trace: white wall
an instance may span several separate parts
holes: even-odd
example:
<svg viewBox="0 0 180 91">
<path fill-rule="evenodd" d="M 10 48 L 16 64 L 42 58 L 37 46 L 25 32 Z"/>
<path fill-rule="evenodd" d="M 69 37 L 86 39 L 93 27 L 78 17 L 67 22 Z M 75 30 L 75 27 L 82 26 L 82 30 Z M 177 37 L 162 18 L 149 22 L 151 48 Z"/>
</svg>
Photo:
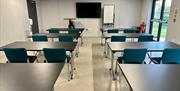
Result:
<svg viewBox="0 0 180 91">
<path fill-rule="evenodd" d="M 174 42 L 180 44 L 180 0 L 173 0 L 172 2 L 172 6 L 170 16 L 169 24 L 167 34 L 166 40 Z M 173 18 L 175 10 L 176 9 L 178 9 L 177 21 L 175 23 L 173 22 Z"/>
<path fill-rule="evenodd" d="M 152 6 L 153 0 L 143 0 L 142 8 L 141 17 L 141 22 L 145 22 L 146 24 L 146 32 L 149 33 L 149 29 L 150 25 L 149 27 L 150 23 L 150 20 L 151 16 Z"/>
<path fill-rule="evenodd" d="M 42 31 L 40 32 L 44 32 L 44 30 L 49 28 L 52 27 L 67 27 L 68 23 L 69 22 L 62 19 L 65 17 L 76 17 L 76 12 L 75 3 L 78 2 L 89 2 L 87 1 L 94 2 L 102 2 L 102 4 L 114 4 L 116 13 L 115 14 L 115 27 L 130 27 L 135 25 L 139 25 L 141 18 L 141 12 L 142 4 L 142 0 L 41 0 L 38 7 L 39 13 L 38 17 L 40 20 L 41 24 L 39 24 Z M 90 30 L 86 31 L 85 36 L 100 36 L 99 30 L 101 26 L 101 19 L 79 19 L 76 21 L 83 23 L 84 26 Z"/>
<path fill-rule="evenodd" d="M 27 28 L 28 24 L 28 20 L 27 22 L 28 16 L 26 0 L 0 0 L 0 46 L 16 41 L 26 40 L 25 39 L 25 32 Z"/>
<path fill-rule="evenodd" d="M 1 22 L 2 18 L 2 1 L 0 1 L 0 47 L 2 43 L 2 35 L 1 37 L 2 31 L 2 20 Z"/>
</svg>

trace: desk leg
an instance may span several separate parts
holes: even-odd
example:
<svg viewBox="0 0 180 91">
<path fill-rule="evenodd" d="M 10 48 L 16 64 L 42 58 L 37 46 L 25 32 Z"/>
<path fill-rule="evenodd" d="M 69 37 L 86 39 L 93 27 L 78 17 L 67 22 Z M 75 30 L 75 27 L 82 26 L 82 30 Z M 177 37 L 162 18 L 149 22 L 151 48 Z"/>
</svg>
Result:
<svg viewBox="0 0 180 91">
<path fill-rule="evenodd" d="M 119 64 L 116 65 L 119 67 L 116 67 L 120 69 L 118 70 L 120 70 L 118 76 L 119 74 L 119 80 L 121 85 L 122 83 L 123 74 L 121 68 Z"/>
<path fill-rule="evenodd" d="M 78 41 L 78 45 L 77 48 L 78 46 L 77 51 L 77 55 L 76 56 L 78 57 L 80 52 L 79 49 L 81 45 L 82 47 L 82 42 L 79 43 Z M 78 38 L 78 40 L 79 40 L 79 39 Z M 81 41 L 82 41 L 82 40 L 81 39 Z"/>
<path fill-rule="evenodd" d="M 107 43 L 106 44 L 107 48 L 106 49 L 106 55 L 108 56 L 106 56 L 109 60 L 111 57 L 110 49 Z"/>
<path fill-rule="evenodd" d="M 107 59 L 107 45 L 106 40 L 105 38 L 104 50 L 104 54 Z"/>
<path fill-rule="evenodd" d="M 101 32 L 101 44 L 103 47 L 103 32 Z"/>
<path fill-rule="evenodd" d="M 116 80 L 114 69 L 114 52 L 112 52 L 111 57 L 111 66 L 110 70 L 112 74 L 113 78 L 113 80 Z"/>
<path fill-rule="evenodd" d="M 109 48 L 107 42 L 106 44 L 106 58 L 110 59 L 109 58 L 110 56 L 109 52 Z"/>
<path fill-rule="evenodd" d="M 79 39 L 80 38 L 75 39 L 77 40 L 77 45 L 75 49 L 75 53 L 76 51 L 75 56 L 78 57 L 80 52 L 79 51 L 79 47 L 81 46 L 80 42 L 81 43 Z"/>
<path fill-rule="evenodd" d="M 51 90 L 51 91 L 55 91 L 54 88 L 54 86 Z"/>
<path fill-rule="evenodd" d="M 71 79 L 73 79 L 74 69 L 75 69 L 74 66 L 74 55 L 72 50 L 71 52 Z"/>
<path fill-rule="evenodd" d="M 83 41 L 82 34 L 80 38 L 81 38 L 81 46 L 83 46 Z"/>
</svg>

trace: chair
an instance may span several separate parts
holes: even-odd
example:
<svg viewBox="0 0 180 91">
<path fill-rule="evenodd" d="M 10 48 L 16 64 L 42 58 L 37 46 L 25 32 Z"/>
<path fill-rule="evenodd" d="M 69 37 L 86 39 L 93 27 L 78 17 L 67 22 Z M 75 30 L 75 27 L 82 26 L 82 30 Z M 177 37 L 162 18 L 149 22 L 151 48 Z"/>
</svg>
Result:
<svg viewBox="0 0 180 91">
<path fill-rule="evenodd" d="M 68 33 L 74 33 L 79 34 L 80 32 L 80 30 L 78 29 L 70 29 L 69 28 Z"/>
<path fill-rule="evenodd" d="M 25 48 L 4 48 L 3 51 L 4 51 L 6 56 L 8 60 L 7 63 L 33 63 L 36 59 L 37 61 L 37 57 L 35 56 L 28 56 Z"/>
<path fill-rule="evenodd" d="M 138 42 L 142 42 L 155 41 L 153 39 L 153 35 L 140 35 L 138 38 Z"/>
<path fill-rule="evenodd" d="M 117 29 L 111 29 L 107 30 L 107 33 L 118 33 L 120 31 Z"/>
<path fill-rule="evenodd" d="M 124 29 L 124 33 L 136 33 L 137 30 L 135 29 Z"/>
<path fill-rule="evenodd" d="M 58 37 L 60 42 L 73 42 L 73 37 L 71 36 L 60 36 Z"/>
<path fill-rule="evenodd" d="M 48 29 L 49 33 L 59 33 L 60 29 L 56 28 L 50 28 L 52 29 Z"/>
<path fill-rule="evenodd" d="M 116 63 L 115 73 L 116 72 L 117 74 L 117 67 L 118 63 L 122 64 L 120 63 L 129 64 L 141 64 L 146 63 L 144 61 L 146 56 L 147 50 L 148 49 L 142 49 L 144 48 L 140 49 L 124 49 L 124 53 L 122 57 L 118 57 L 118 59 Z"/>
<path fill-rule="evenodd" d="M 125 42 L 126 38 L 126 36 L 112 36 L 111 38 L 111 42 Z"/>
<path fill-rule="evenodd" d="M 160 64 L 162 61 L 162 64 L 180 64 L 180 48 L 168 48 L 164 50 L 162 56 L 163 57 L 154 57 L 150 58 L 152 62 L 154 62 L 156 64 Z"/>
<path fill-rule="evenodd" d="M 69 29 L 68 32 L 69 33 L 73 33 L 80 35 L 80 38 L 81 38 L 81 42 L 82 44 L 82 39 L 83 41 L 82 36 L 82 34 L 81 36 L 80 34 L 80 30 L 75 28 L 71 28 L 73 29 Z M 77 42 L 79 42 L 78 43 L 77 47 L 77 48 L 76 52 L 77 50 L 76 54 L 77 58 L 78 56 L 79 50 L 80 42 L 77 41 L 79 40 L 78 39 L 77 37 L 75 41 Z M 69 41 L 72 42 L 72 40 Z"/>
<path fill-rule="evenodd" d="M 118 58 L 118 62 L 121 63 L 127 64 L 132 63 L 136 63 L 140 64 L 144 62 L 145 56 L 146 58 L 147 49 L 124 49 L 124 53 L 123 56 Z"/>
<path fill-rule="evenodd" d="M 45 35 L 33 35 L 32 38 L 33 41 L 36 42 L 47 42 L 48 40 L 47 36 Z"/>
<path fill-rule="evenodd" d="M 69 68 L 70 62 L 70 58 L 71 60 L 70 56 L 66 55 L 66 50 L 62 48 L 44 48 L 43 50 L 46 61 L 44 62 L 51 63 L 66 63 L 68 67 L 68 80 L 70 80 L 71 74 Z"/>
</svg>

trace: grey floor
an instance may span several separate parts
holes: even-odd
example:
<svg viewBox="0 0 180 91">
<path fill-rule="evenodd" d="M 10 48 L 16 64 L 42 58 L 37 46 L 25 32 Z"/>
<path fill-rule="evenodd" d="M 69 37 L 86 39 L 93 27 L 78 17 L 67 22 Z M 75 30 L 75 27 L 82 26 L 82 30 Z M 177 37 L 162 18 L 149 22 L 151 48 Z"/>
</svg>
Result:
<svg viewBox="0 0 180 91">
<path fill-rule="evenodd" d="M 112 79 L 111 74 L 109 70 L 110 66 L 110 60 L 104 57 L 103 52 L 103 46 L 100 45 L 100 38 L 84 38 L 84 44 L 81 48 L 80 46 L 80 52 L 79 57 L 75 59 L 75 63 L 76 69 L 74 79 L 68 82 L 67 77 L 66 78 L 67 72 L 65 67 L 62 73 L 59 77 L 55 85 L 55 91 L 61 91 L 59 90 L 68 91 L 129 91 L 129 88 L 125 80 L 126 79 L 124 79 L 120 81 L 119 79 L 115 81 L 113 80 Z"/>
<path fill-rule="evenodd" d="M 84 38 L 84 43 L 82 47 L 80 47 L 80 52 L 79 57 L 75 58 L 75 63 L 76 71 L 75 69 L 74 79 L 70 81 L 66 80 L 68 79 L 67 74 L 67 66 L 65 66 L 57 80 L 55 85 L 54 88 L 55 91 L 129 91 L 129 88 L 124 78 L 119 76 L 117 76 L 118 78 L 116 81 L 112 80 L 111 74 L 109 70 L 110 66 L 110 59 L 104 57 L 103 52 L 103 48 L 100 44 L 100 38 Z M 5 57 L 2 51 L 0 54 L 0 63 L 5 63 L 6 58 Z M 41 56 L 39 58 L 40 61 L 43 61 L 45 57 Z M 118 53 L 116 56 L 119 55 Z"/>
</svg>

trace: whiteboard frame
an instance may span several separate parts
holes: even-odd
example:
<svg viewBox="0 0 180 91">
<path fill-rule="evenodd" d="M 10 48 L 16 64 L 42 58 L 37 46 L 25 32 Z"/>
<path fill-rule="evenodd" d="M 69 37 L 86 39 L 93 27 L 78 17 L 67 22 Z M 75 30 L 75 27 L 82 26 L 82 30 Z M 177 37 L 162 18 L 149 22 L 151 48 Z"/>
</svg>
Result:
<svg viewBox="0 0 180 91">
<path fill-rule="evenodd" d="M 103 25 L 114 25 L 115 19 L 115 5 L 113 4 L 104 4 L 103 7 L 103 20 L 102 18 Z M 107 6 L 113 6 L 114 7 L 113 12 L 113 23 L 104 23 L 104 7 Z"/>
</svg>

